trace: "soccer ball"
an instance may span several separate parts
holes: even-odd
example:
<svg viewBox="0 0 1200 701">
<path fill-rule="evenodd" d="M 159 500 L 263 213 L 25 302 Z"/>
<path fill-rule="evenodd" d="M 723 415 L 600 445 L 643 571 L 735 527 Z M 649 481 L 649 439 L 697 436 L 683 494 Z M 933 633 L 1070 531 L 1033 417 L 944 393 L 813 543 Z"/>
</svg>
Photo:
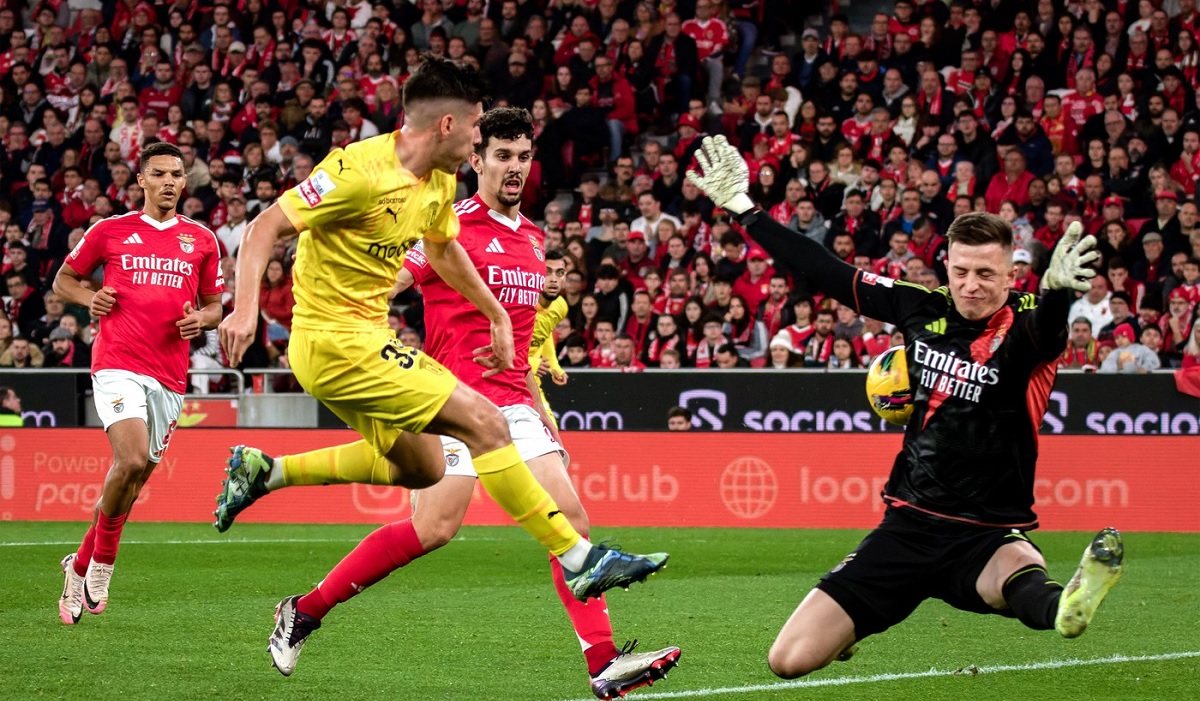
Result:
<svg viewBox="0 0 1200 701">
<path fill-rule="evenodd" d="M 869 367 L 866 380 L 866 392 L 872 408 L 877 415 L 893 425 L 902 426 L 908 422 L 913 411 L 913 393 L 909 382 L 906 353 L 903 346 L 895 346 L 885 351 L 875 358 Z"/>
</svg>

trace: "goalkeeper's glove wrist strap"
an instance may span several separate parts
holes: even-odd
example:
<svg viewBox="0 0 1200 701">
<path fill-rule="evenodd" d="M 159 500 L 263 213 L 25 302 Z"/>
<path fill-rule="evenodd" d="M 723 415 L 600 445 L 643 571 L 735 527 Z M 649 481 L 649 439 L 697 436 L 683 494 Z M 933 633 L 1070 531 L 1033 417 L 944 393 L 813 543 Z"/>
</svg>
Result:
<svg viewBox="0 0 1200 701">
<path fill-rule="evenodd" d="M 760 216 L 764 215 L 764 211 L 760 208 L 756 207 L 752 208 L 734 216 L 735 220 L 744 228 L 749 229 L 753 224 L 757 222 Z"/>
</svg>

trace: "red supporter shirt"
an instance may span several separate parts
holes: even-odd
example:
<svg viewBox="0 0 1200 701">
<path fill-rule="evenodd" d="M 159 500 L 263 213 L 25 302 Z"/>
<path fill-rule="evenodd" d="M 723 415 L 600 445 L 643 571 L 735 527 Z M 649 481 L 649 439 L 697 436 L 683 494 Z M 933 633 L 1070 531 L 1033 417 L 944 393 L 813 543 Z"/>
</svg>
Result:
<svg viewBox="0 0 1200 701">
<path fill-rule="evenodd" d="M 168 118 L 169 107 L 174 104 L 180 104 L 183 93 L 182 87 L 176 82 L 165 90 L 159 90 L 154 83 L 140 92 L 139 99 L 143 114 L 152 113 L 156 114 L 161 122 L 165 123 Z"/>
<path fill-rule="evenodd" d="M 463 246 L 483 281 L 506 310 L 512 321 L 515 355 L 513 367 L 489 378 L 482 377 L 487 368 L 473 361 L 473 350 L 491 343 L 490 324 L 486 316 L 436 274 L 419 248 L 408 251 L 404 266 L 413 276 L 425 299 L 426 351 L 462 381 L 498 406 L 533 405 L 533 398 L 525 382 L 529 367 L 529 349 L 533 333 L 537 306 L 545 281 L 545 258 L 542 246 L 544 234 L 523 215 L 516 222 L 491 209 L 477 195 L 453 205 L 462 227 L 457 241 Z"/>
<path fill-rule="evenodd" d="M 1085 97 L 1076 91 L 1072 91 L 1062 98 L 1064 112 L 1070 122 L 1074 124 L 1073 133 L 1078 133 L 1090 117 L 1100 114 L 1103 110 L 1103 97 L 1094 91 Z"/>
<path fill-rule="evenodd" d="M 682 23 L 682 32 L 694 39 L 697 46 L 697 57 L 701 62 L 718 51 L 722 51 L 729 44 L 729 36 L 725 25 L 720 19 L 710 19 L 704 22 L 696 19 L 690 19 Z"/>
<path fill-rule="evenodd" d="M 139 212 L 106 218 L 92 226 L 68 257 L 67 263 L 77 272 L 86 277 L 99 266 L 104 265 L 103 285 L 116 289 L 116 301 L 110 314 L 102 318 L 93 345 L 92 372 L 108 369 L 124 370 L 152 377 L 169 389 L 182 394 L 186 390 L 190 342 L 181 338 L 176 322 L 183 318 L 183 304 L 190 302 L 197 306 L 199 296 L 220 294 L 225 289 L 219 263 L 219 248 L 215 235 L 201 224 L 182 216 L 160 223 Z"/>
</svg>

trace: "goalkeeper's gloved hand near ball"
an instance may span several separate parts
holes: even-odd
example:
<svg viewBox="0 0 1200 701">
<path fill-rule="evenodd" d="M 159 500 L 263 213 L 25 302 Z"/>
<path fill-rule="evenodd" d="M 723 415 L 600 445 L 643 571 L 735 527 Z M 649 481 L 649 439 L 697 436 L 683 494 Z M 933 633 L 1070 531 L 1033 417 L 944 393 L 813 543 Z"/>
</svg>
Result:
<svg viewBox="0 0 1200 701">
<path fill-rule="evenodd" d="M 1070 289 L 1086 292 L 1090 289 L 1090 279 L 1096 275 L 1097 271 L 1089 265 L 1100 257 L 1100 253 L 1095 250 L 1096 240 L 1091 234 L 1081 239 L 1083 228 L 1081 223 L 1073 221 L 1055 248 L 1048 268 L 1043 278 L 1044 287 L 1051 290 Z"/>
<path fill-rule="evenodd" d="M 740 152 L 727 141 L 725 137 L 717 135 L 703 138 L 701 149 L 694 154 L 701 170 L 689 170 L 686 175 L 688 179 L 701 190 L 719 207 L 737 216 L 754 208 L 754 204 L 747 194 L 749 183 L 749 172 L 745 161 Z"/>
</svg>

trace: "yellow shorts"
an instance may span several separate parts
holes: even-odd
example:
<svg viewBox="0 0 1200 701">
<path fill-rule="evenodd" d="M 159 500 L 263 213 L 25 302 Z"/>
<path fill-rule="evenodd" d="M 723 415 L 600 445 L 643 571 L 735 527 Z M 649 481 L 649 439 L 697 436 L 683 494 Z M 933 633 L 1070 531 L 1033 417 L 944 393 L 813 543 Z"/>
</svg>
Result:
<svg viewBox="0 0 1200 701">
<path fill-rule="evenodd" d="M 457 386 L 458 380 L 452 373 L 428 355 L 400 343 L 388 328 L 363 332 L 335 332 L 294 329 L 289 340 L 288 355 L 295 377 L 308 393 L 320 401 L 367 440 L 380 456 L 386 454 L 402 432 L 419 433 L 434 419 Z"/>
</svg>

